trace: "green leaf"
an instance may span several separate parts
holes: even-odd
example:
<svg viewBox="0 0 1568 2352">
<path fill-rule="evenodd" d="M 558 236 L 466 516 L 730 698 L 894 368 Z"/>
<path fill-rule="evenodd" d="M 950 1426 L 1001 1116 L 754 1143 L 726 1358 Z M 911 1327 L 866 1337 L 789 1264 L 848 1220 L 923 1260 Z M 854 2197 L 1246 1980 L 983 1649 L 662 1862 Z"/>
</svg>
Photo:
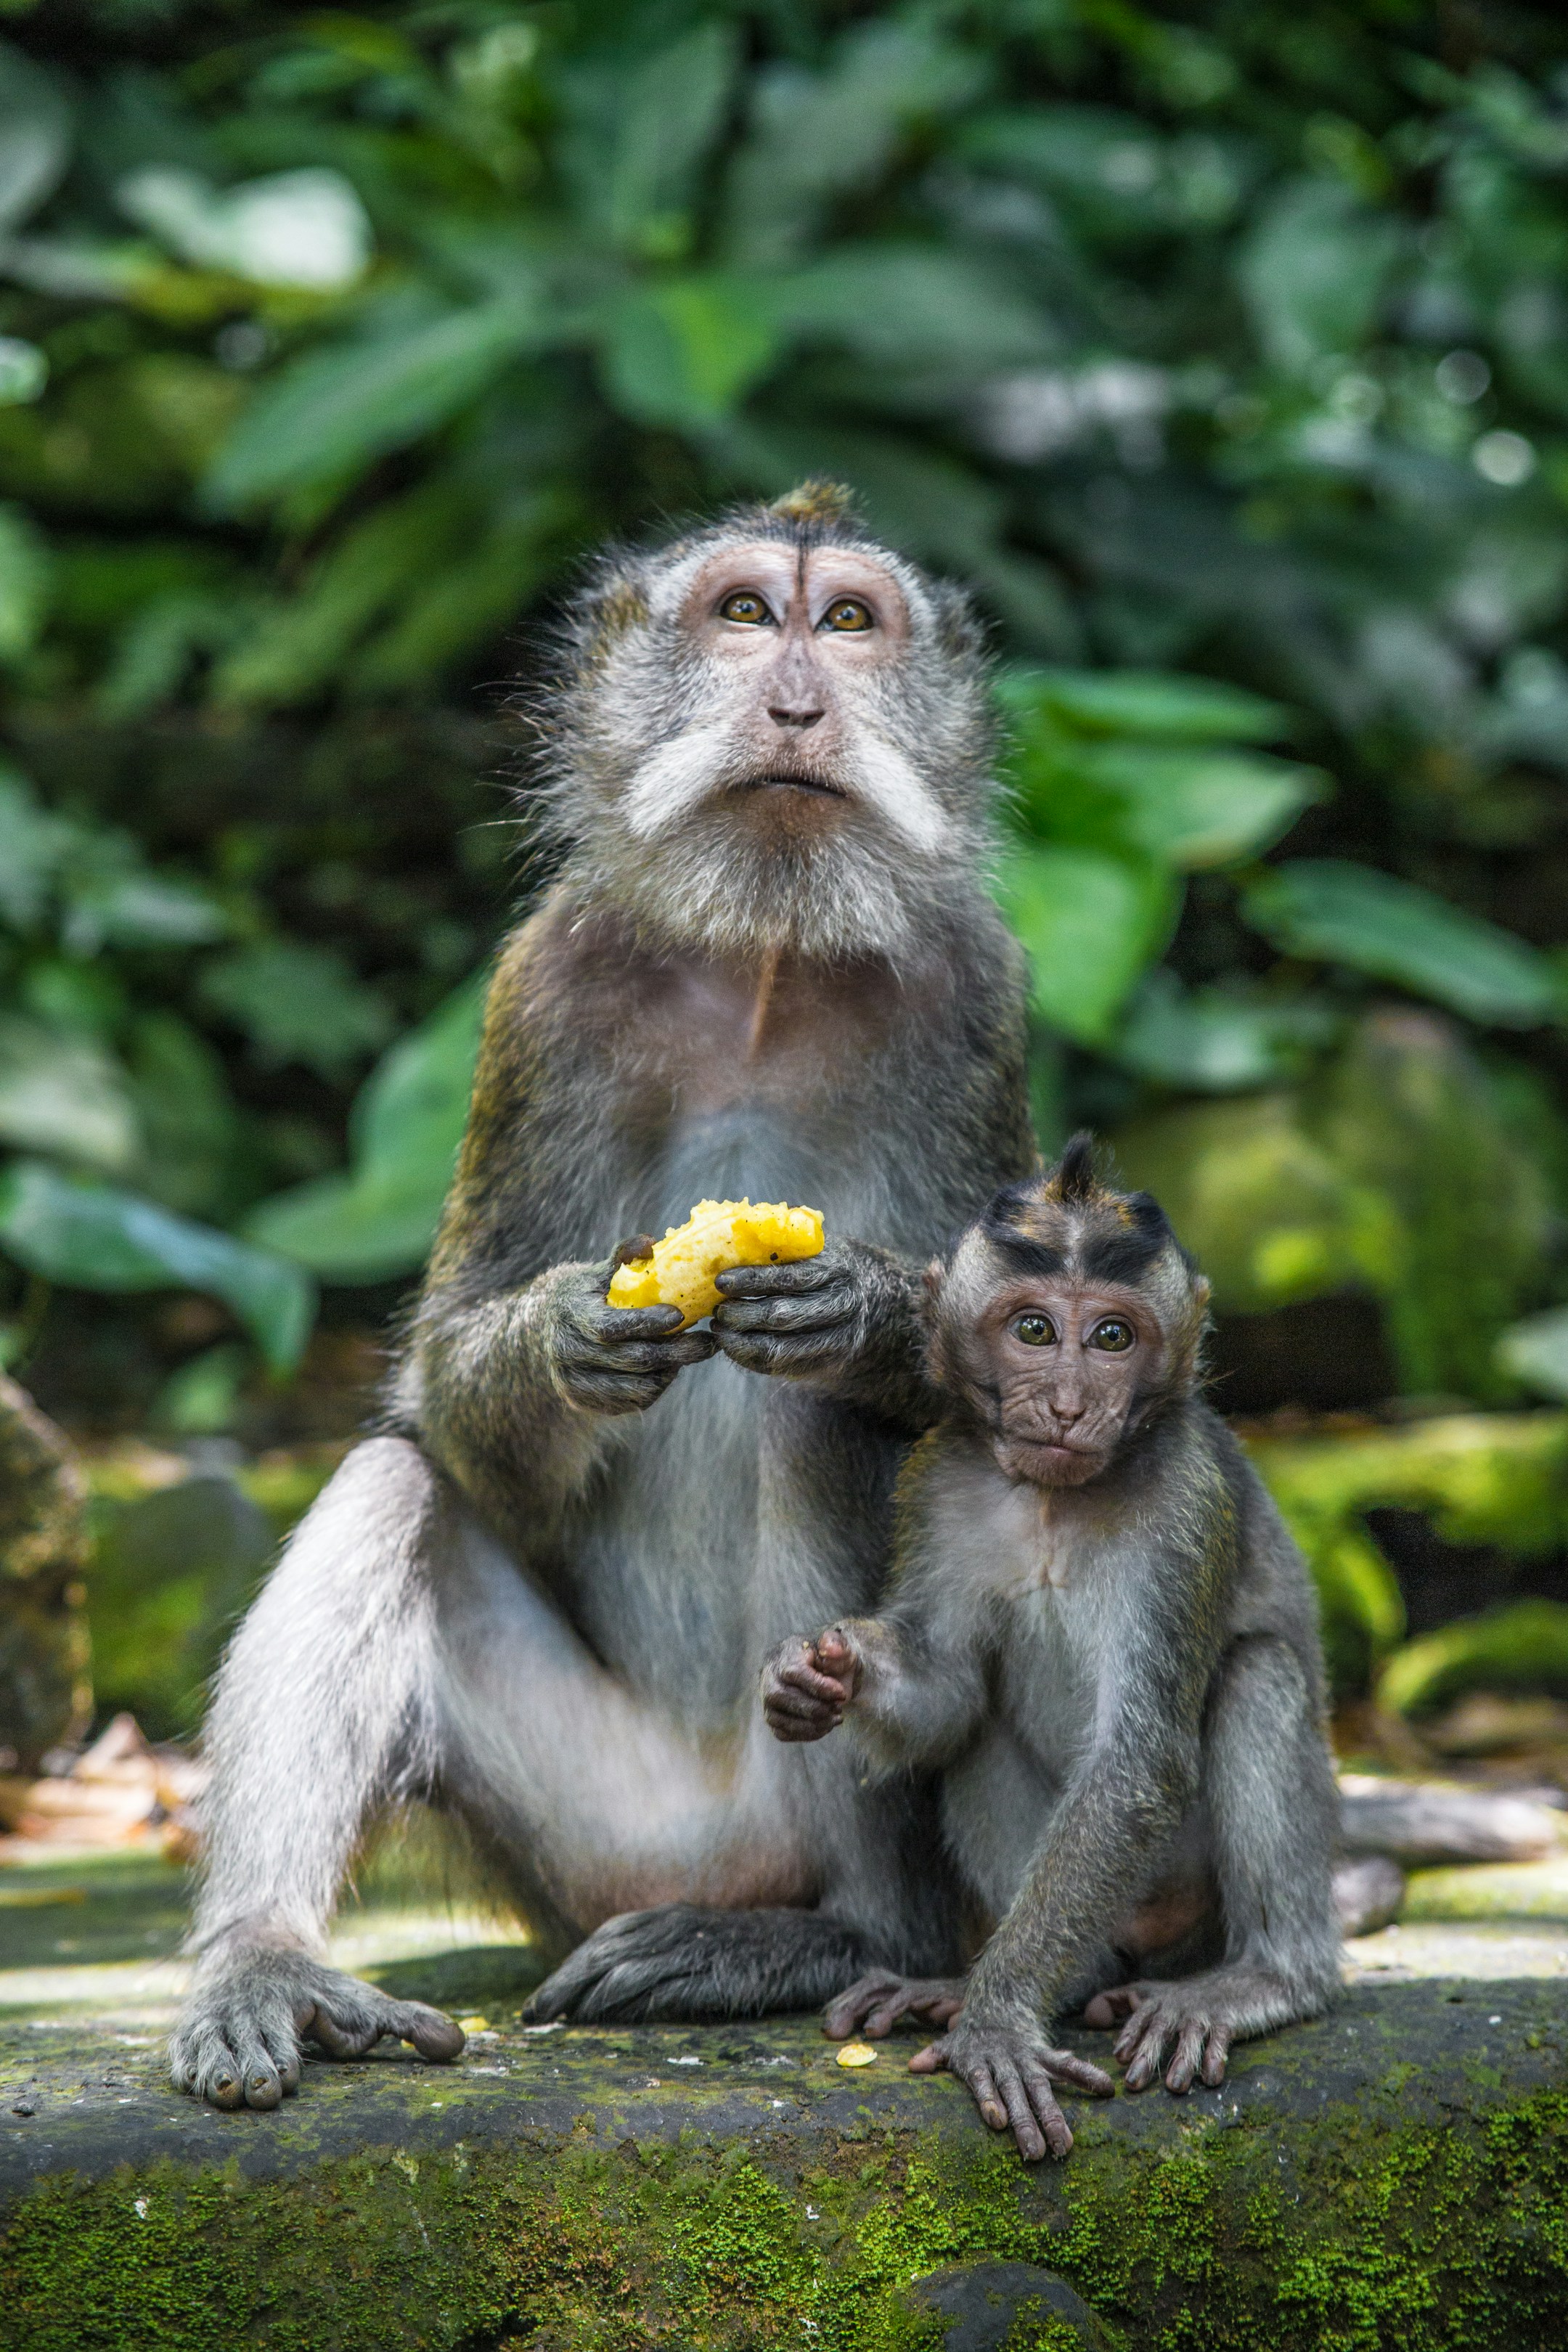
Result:
<svg viewBox="0 0 1568 2352">
<path fill-rule="evenodd" d="M 1116 1058 L 1140 1075 L 1163 1086 L 1211 1094 L 1239 1092 L 1277 1083 L 1297 1074 L 1310 1050 L 1328 1042 L 1333 1028 L 1332 1015 L 1323 1007 L 1300 999 L 1286 1000 L 1247 992 L 1237 985 L 1184 991 L 1174 974 L 1163 968 L 1150 973 L 1121 1027 L 1114 1045 Z"/>
<path fill-rule="evenodd" d="M 488 975 L 477 975 L 384 1057 L 356 1099 L 351 1120 L 352 1171 L 295 1188 L 258 1205 L 245 1221 L 247 1234 L 309 1266 L 325 1280 L 352 1284 L 391 1279 L 418 1271 L 428 1253 L 461 1143 L 477 1057 Z"/>
<path fill-rule="evenodd" d="M 15 229 L 48 197 L 63 175 L 69 159 L 72 110 L 55 78 L 8 42 L 0 45 L 0 234 Z"/>
<path fill-rule="evenodd" d="M 50 551 L 40 533 L 17 508 L 0 505 L 0 660 L 14 660 L 29 650 L 41 629 L 48 605 L 52 573 Z"/>
<path fill-rule="evenodd" d="M 474 525 L 473 509 L 447 478 L 440 475 L 408 496 L 382 502 L 335 541 L 290 601 L 263 615 L 216 669 L 213 691 L 216 701 L 266 707 L 286 705 L 315 694 L 368 628 L 404 595 L 442 582 Z"/>
<path fill-rule="evenodd" d="M 582 215 L 616 247 L 648 249 L 681 228 L 697 174 L 722 124 L 735 67 L 736 35 L 732 26 L 711 21 L 637 59 L 573 68 L 566 77 L 565 94 L 574 127 L 564 142 L 563 160 Z"/>
<path fill-rule="evenodd" d="M 549 575 L 561 544 L 577 516 L 574 505 L 563 492 L 551 488 L 522 499 L 513 512 L 503 512 L 465 556 L 429 566 L 424 579 L 407 589 L 401 609 L 353 661 L 352 680 L 361 692 L 404 694 L 428 684 L 448 667 L 495 638 Z"/>
<path fill-rule="evenodd" d="M 106 945 L 124 947 L 179 947 L 209 943 L 226 936 L 231 925 L 224 908 L 200 888 L 145 872 L 129 871 L 67 875 L 68 907 L 61 936 L 70 952 L 89 956 Z"/>
<path fill-rule="evenodd" d="M 163 1206 L 184 1214 L 222 1217 L 236 1172 L 242 1178 L 239 1122 L 221 1057 L 211 1043 L 175 1013 L 154 1010 L 141 1015 L 134 1024 L 129 1059 L 133 1097 L 144 1140 L 144 1153 L 136 1172 L 138 1183 Z"/>
<path fill-rule="evenodd" d="M 1084 745 L 1080 759 L 1085 776 L 1121 804 L 1121 824 L 1128 842 L 1154 858 L 1187 871 L 1219 867 L 1262 853 L 1288 831 L 1306 806 L 1328 797 L 1331 787 L 1321 772 L 1265 758 L 1161 750 L 1139 745 Z"/>
<path fill-rule="evenodd" d="M 883 19 L 858 26 L 839 37 L 826 72 L 816 76 L 790 63 L 773 63 L 754 77 L 752 130 L 731 169 L 727 205 L 730 248 L 735 258 L 754 266 L 787 259 L 799 248 L 828 198 L 875 181 L 905 131 L 952 110 L 971 93 L 984 71 L 983 64 L 922 26 Z"/>
<path fill-rule="evenodd" d="M 268 285 L 326 293 L 339 292 L 361 278 L 371 255 L 371 226 L 354 189 L 339 172 L 307 166 L 219 191 L 199 174 L 175 165 L 149 164 L 121 182 L 115 193 L 121 209 L 191 264 Z"/>
<path fill-rule="evenodd" d="M 276 1066 L 298 1063 L 329 1078 L 337 1077 L 385 1042 L 395 1024 L 391 1009 L 382 993 L 360 981 L 342 959 L 329 949 L 285 940 L 257 942 L 204 969 L 199 992 L 205 1003 L 237 1026 L 251 1041 L 261 1062 Z"/>
<path fill-rule="evenodd" d="M 773 306 L 740 276 L 717 274 L 670 280 L 629 295 L 614 310 L 603 359 L 610 395 L 624 412 L 640 421 L 682 428 L 701 426 L 725 416 L 772 365 L 781 341 Z"/>
<path fill-rule="evenodd" d="M 216 1230 L 180 1217 L 135 1194 L 90 1180 L 69 1177 L 42 1160 L 21 1160 L 0 1176 L 0 1247 L 26 1268 L 58 1285 L 118 1293 L 183 1286 L 222 1298 L 252 1334 L 275 1372 L 292 1370 L 303 1352 L 314 1315 L 314 1287 L 301 1267 Z"/>
<path fill-rule="evenodd" d="M 1476 1616 L 1463 1618 L 1409 1642 L 1388 1660 L 1377 1685 L 1378 1702 L 1397 1714 L 1426 1714 L 1466 1689 L 1568 1691 L 1568 1605 L 1538 1598 L 1499 1606 Z"/>
<path fill-rule="evenodd" d="M 1410 990 L 1481 1023 L 1522 1028 L 1551 1020 L 1562 1003 L 1560 985 L 1549 960 L 1510 933 L 1463 912 L 1426 890 L 1372 868 L 1337 860 L 1297 861 L 1276 868 L 1246 893 L 1241 908 L 1247 921 L 1288 953 L 1342 964 Z"/>
<path fill-rule="evenodd" d="M 382 339 L 331 346 L 299 360 L 258 392 L 225 443 L 205 480 L 205 499 L 216 511 L 228 511 L 365 466 L 375 457 L 421 437 L 462 410 L 538 338 L 538 310 L 534 302 L 508 299 L 454 312 Z"/>
<path fill-rule="evenodd" d="M 74 836 L 69 824 L 41 807 L 28 780 L 16 770 L 0 762 L 0 918 L 22 931 L 38 924 L 48 904 L 55 874 Z"/>
<path fill-rule="evenodd" d="M 1568 1307 L 1558 1307 L 1521 1320 L 1500 1335 L 1496 1347 L 1498 1363 L 1508 1373 L 1532 1391 L 1568 1402 Z"/>
<path fill-rule="evenodd" d="M 1079 848 L 1016 844 L 1005 851 L 998 879 L 999 903 L 1031 960 L 1031 1004 L 1043 1020 L 1083 1044 L 1105 1043 L 1115 1016 L 1143 969 L 1163 950 L 1173 929 L 1181 898 L 1177 886 L 1164 873 Z"/>
<path fill-rule="evenodd" d="M 999 674 L 995 688 L 1005 713 L 1017 724 L 1043 715 L 1073 731 L 1090 736 L 1131 736 L 1169 742 L 1270 741 L 1289 734 L 1292 719 L 1285 707 L 1216 682 L 1169 673 L 1130 669 L 1105 671 L 1013 667 Z"/>
<path fill-rule="evenodd" d="M 938 368 L 973 376 L 1044 358 L 1054 346 L 1041 312 L 998 273 L 955 251 L 891 243 L 842 247 L 798 276 L 780 283 L 776 298 L 782 311 L 798 333 L 839 343 L 877 366 Z"/>
<path fill-rule="evenodd" d="M 0 1140 L 20 1150 L 55 1154 L 108 1173 L 125 1173 L 132 1168 L 142 1144 L 139 1122 L 124 1073 L 112 1056 L 92 1040 L 17 1014 L 0 1013 Z"/>
<path fill-rule="evenodd" d="M 1402 236 L 1397 221 L 1368 211 L 1342 181 L 1310 177 L 1280 190 L 1257 220 L 1240 253 L 1237 274 L 1266 350 L 1281 367 L 1300 373 L 1322 354 L 1353 352 L 1370 333 Z"/>
</svg>

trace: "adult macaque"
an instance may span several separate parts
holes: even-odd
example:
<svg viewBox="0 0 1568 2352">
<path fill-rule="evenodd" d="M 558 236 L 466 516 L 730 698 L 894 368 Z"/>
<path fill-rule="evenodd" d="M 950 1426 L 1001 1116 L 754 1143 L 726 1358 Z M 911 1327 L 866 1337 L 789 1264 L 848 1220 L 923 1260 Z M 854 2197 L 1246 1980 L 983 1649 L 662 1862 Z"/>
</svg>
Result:
<svg viewBox="0 0 1568 2352">
<path fill-rule="evenodd" d="M 830 2005 L 828 2032 L 885 2033 L 905 2014 L 948 2029 L 910 2062 L 917 2072 L 950 2067 L 1031 2160 L 1072 2145 L 1054 2085 L 1109 2095 L 1111 2077 L 1049 2042 L 1049 2020 L 1085 2002 L 1089 2024 L 1125 2021 L 1115 2050 L 1130 2089 L 1220 2083 L 1231 2042 L 1321 2011 L 1339 1984 L 1339 1930 L 1330 1886 L 1337 1800 L 1325 1744 L 1316 1609 L 1304 1563 L 1235 1441 L 1194 1391 L 1207 1291 L 1150 1197 L 1113 1193 L 1095 1181 L 1087 1138 L 1075 1139 L 1055 1172 L 1001 1191 L 933 1284 L 931 1367 L 948 1410 L 910 1459 L 900 1485 L 896 1576 L 885 1612 L 782 1644 L 763 1670 L 764 1714 L 781 1740 L 817 1740 L 848 1715 L 858 1745 L 881 1765 L 942 1767 L 944 1846 L 978 1912 L 997 1925 L 965 1981 L 911 1981 L 875 1972 Z"/>
<path fill-rule="evenodd" d="M 789 1758 L 767 1737 L 751 1700 L 755 1657 L 791 1627 L 868 1605 L 887 1564 L 889 1496 L 905 1447 L 937 1411 L 925 1371 L 920 1265 L 995 1189 L 1034 1164 L 1025 1097 L 1022 965 L 981 883 L 989 802 L 987 702 L 977 633 L 963 599 L 867 538 L 837 493 L 821 486 L 598 570 L 566 612 L 564 676 L 543 719 L 540 792 L 562 853 L 554 887 L 505 949 L 493 983 L 468 1139 L 383 1433 L 354 1451 L 306 1519 L 237 1635 L 216 1693 L 195 1990 L 171 2049 L 176 2082 L 222 2105 L 271 2106 L 297 2081 L 301 2038 L 344 2055 L 395 2032 L 434 2058 L 462 2046 L 454 2025 L 323 1966 L 321 1940 L 340 1882 L 370 1818 L 400 1797 L 422 1796 L 460 1819 L 528 1915 L 561 1946 L 588 1938 L 536 1997 L 542 2017 L 729 2016 L 816 2005 L 868 1967 L 936 1970 L 957 1963 L 952 1907 L 915 1784 L 867 1788 L 847 1752 Z M 726 1275 L 712 1327 L 676 1334 L 677 1308 L 612 1309 L 605 1297 L 616 1239 L 680 1223 L 699 1198 L 748 1196 L 817 1206 L 831 1238 L 818 1258 Z"/>
</svg>

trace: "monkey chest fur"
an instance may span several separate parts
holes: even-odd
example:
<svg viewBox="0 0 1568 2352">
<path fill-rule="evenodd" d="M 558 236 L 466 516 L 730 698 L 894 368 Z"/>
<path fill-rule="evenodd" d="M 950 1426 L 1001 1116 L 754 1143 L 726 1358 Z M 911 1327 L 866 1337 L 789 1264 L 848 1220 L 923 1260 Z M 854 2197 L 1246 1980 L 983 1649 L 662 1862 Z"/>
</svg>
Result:
<svg viewBox="0 0 1568 2352">
<path fill-rule="evenodd" d="M 964 1874 L 994 1917 L 1010 1906 L 1063 1790 L 1079 1766 L 1113 1693 L 1116 1663 L 1136 1614 L 1141 1562 L 1123 1515 L 1084 1491 L 1044 1493 L 986 1475 L 986 1509 L 973 1497 L 962 1539 L 955 1518 L 948 1540 L 986 1549 L 973 1563 L 975 1598 L 984 1619 L 986 1696 L 974 1742 L 945 1775 L 943 1807 L 952 1843 L 963 1853 Z"/>
</svg>

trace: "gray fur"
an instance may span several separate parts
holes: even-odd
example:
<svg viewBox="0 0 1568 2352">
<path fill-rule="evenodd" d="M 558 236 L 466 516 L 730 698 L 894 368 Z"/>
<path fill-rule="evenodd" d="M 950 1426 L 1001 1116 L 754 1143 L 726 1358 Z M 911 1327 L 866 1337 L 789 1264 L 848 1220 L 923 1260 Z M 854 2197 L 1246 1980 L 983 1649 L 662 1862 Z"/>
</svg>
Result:
<svg viewBox="0 0 1568 2352">
<path fill-rule="evenodd" d="M 500 959 L 463 1158 L 383 1434 L 353 1453 L 300 1528 L 235 1642 L 216 1691 L 195 1988 L 172 2049 L 176 2081 L 222 2103 L 254 2074 L 268 2105 L 305 2033 L 330 2051 L 371 2031 L 377 1998 L 320 1966 L 336 1890 L 367 1823 L 398 1797 L 416 1793 L 458 1818 L 519 1904 L 557 1946 L 589 1940 L 539 1997 L 541 2014 L 698 2016 L 813 2004 L 863 1967 L 949 1968 L 958 1957 L 950 1884 L 936 1866 L 931 1784 L 910 1776 L 873 1787 L 846 1753 L 786 1754 L 766 1737 L 751 1702 L 755 1657 L 795 1624 L 871 1605 L 887 1567 L 891 1492 L 908 1442 L 931 1419 L 918 1266 L 1033 1156 L 1024 1097 L 1022 965 L 982 888 L 988 745 L 976 637 L 960 603 L 837 519 L 753 511 L 658 554 L 612 560 L 571 619 L 565 677 L 542 719 L 547 793 L 564 861 L 551 892 Z M 623 1237 L 681 1221 L 698 1197 L 747 1194 L 819 1206 L 832 1240 L 821 1259 L 731 1276 L 710 1331 L 670 1336 L 673 1311 L 609 1309 L 610 1253 Z M 781 631 L 777 646 L 689 643 L 678 599 L 705 562 L 756 541 L 807 584 L 819 550 L 845 548 L 907 613 L 907 635 L 887 655 Z M 831 816 L 747 834 L 746 782 L 810 766 L 842 782 Z M 626 813 L 656 752 L 679 820 Z M 941 855 L 900 830 L 921 807 L 941 814 Z M 880 802 L 856 782 L 885 753 Z M 682 800 L 687 752 L 707 796 Z"/>
<path fill-rule="evenodd" d="M 1306 1568 L 1268 1496 L 1221 1421 L 1192 1394 L 1192 1348 L 1205 1293 L 1171 1245 L 1152 1258 L 1145 1286 L 1168 1339 L 1144 1386 L 1103 1384 L 1122 1415 L 1120 1437 L 1086 1412 L 1104 1465 L 1082 1484 L 1034 1484 L 1008 1450 L 1023 1405 L 985 1378 L 983 1308 L 1011 1278 L 994 1245 L 976 1231 L 964 1237 L 939 1307 L 933 1356 L 948 1368 L 950 1419 L 921 1444 L 903 1475 L 895 1583 L 883 1612 L 782 1646 L 763 1669 L 764 1710 L 781 1739 L 816 1739 L 847 1715 L 858 1746 L 879 1769 L 942 1766 L 944 1843 L 989 1937 L 966 1981 L 898 1983 L 879 1970 L 831 2005 L 830 2031 L 886 2031 L 903 2014 L 951 2028 L 922 2059 L 960 2072 L 994 2125 L 1010 2125 L 1027 2157 L 1071 2146 L 1052 2083 L 1107 2093 L 1110 2078 L 1046 2042 L 1051 2018 L 1089 2000 L 1091 2022 L 1127 2020 L 1118 2045 L 1130 2089 L 1145 2087 L 1169 2058 L 1169 2088 L 1221 2080 L 1229 2042 L 1321 2011 L 1338 1987 L 1340 1939 L 1330 1880 L 1338 1805 L 1322 1727 L 1324 1700 L 1314 1597 Z M 1046 1193 L 1033 1244 L 1066 1262 L 1050 1278 L 1070 1295 L 1079 1217 Z M 1100 1196 L 1099 1223 L 1115 1235 L 1117 1196 Z"/>
</svg>

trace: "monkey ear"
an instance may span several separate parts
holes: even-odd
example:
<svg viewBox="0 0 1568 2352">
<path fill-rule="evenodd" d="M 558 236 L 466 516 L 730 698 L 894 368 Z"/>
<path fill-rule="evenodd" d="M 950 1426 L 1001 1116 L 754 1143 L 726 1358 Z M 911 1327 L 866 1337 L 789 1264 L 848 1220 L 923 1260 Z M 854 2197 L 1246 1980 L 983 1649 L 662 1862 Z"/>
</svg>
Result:
<svg viewBox="0 0 1568 2352">
<path fill-rule="evenodd" d="M 930 1301 L 934 1302 L 940 1297 L 945 1279 L 946 1270 L 940 1257 L 933 1257 L 924 1269 L 923 1277 L 924 1289 Z"/>
</svg>

